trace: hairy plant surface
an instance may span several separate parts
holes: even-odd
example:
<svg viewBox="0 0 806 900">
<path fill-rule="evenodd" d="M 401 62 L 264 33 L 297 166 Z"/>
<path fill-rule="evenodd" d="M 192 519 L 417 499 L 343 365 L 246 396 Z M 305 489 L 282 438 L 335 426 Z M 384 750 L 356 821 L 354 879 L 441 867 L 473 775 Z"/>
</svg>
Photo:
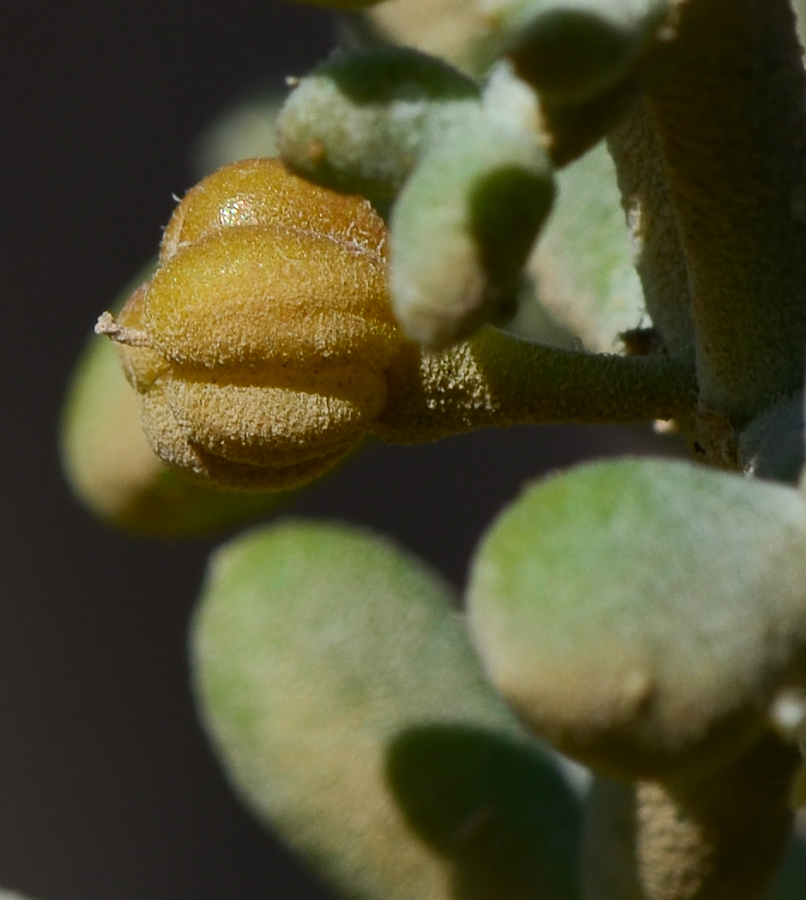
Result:
<svg viewBox="0 0 806 900">
<path fill-rule="evenodd" d="M 191 650 L 200 719 L 243 801 L 343 895 L 368 900 L 572 900 L 793 900 L 806 896 L 806 850 L 793 825 L 806 793 L 801 746 L 806 739 L 806 518 L 803 391 L 806 363 L 806 80 L 794 9 L 784 0 L 320 0 L 337 10 L 348 45 L 295 83 L 276 117 L 278 158 L 240 159 L 206 178 L 181 200 L 164 234 L 158 260 L 117 311 L 103 313 L 95 329 L 114 343 L 126 381 L 112 362 L 109 341 L 90 348 L 72 387 L 63 429 L 66 466 L 77 491 L 100 516 L 129 530 L 176 534 L 206 531 L 268 512 L 335 466 L 371 435 L 393 444 L 430 441 L 479 428 L 534 424 L 654 422 L 683 436 L 691 462 L 629 459 L 591 464 L 530 485 L 491 523 L 470 564 L 464 604 L 416 559 L 382 538 L 341 524 L 289 521 L 266 525 L 231 541 L 213 556 L 192 630 Z"/>
</svg>

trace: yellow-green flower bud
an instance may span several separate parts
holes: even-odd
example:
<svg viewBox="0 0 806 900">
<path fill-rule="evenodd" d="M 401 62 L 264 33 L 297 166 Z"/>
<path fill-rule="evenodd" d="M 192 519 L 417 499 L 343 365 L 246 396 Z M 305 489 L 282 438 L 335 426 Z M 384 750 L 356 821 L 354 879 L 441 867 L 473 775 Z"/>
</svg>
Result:
<svg viewBox="0 0 806 900">
<path fill-rule="evenodd" d="M 387 399 L 385 371 L 397 355 L 402 339 L 393 318 L 386 291 L 385 227 L 366 201 L 320 188 L 291 175 L 275 160 L 247 160 L 222 169 L 193 189 L 181 202 L 165 232 L 158 269 L 151 281 L 130 298 L 116 321 L 106 313 L 97 328 L 120 342 L 125 372 L 140 394 L 142 423 L 152 446 L 164 461 L 191 476 L 232 486 L 267 490 L 291 487 L 324 472 L 360 442 Z"/>
</svg>

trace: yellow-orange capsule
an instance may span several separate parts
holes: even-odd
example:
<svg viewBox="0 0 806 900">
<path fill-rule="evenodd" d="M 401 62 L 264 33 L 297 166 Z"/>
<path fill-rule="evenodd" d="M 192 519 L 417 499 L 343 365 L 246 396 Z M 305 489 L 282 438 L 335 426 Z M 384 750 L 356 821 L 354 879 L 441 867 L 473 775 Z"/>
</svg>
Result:
<svg viewBox="0 0 806 900">
<path fill-rule="evenodd" d="M 329 468 L 361 440 L 386 403 L 386 372 L 403 344 L 387 296 L 386 228 L 365 200 L 317 187 L 291 174 L 277 160 L 248 160 L 224 168 L 197 186 L 182 200 L 165 232 L 159 266 L 151 281 L 133 294 L 116 321 L 105 313 L 98 328 L 120 342 L 124 368 L 140 395 L 143 426 L 155 451 L 169 464 L 190 475 L 230 486 L 263 489 L 287 488 L 312 478 Z"/>
</svg>

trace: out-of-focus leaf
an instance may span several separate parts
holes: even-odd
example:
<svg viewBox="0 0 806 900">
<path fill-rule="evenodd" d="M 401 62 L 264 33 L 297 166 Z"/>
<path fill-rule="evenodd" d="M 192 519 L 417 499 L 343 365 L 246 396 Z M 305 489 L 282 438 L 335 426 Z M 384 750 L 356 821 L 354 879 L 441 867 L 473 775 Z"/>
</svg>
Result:
<svg viewBox="0 0 806 900">
<path fill-rule="evenodd" d="M 576 335 L 590 351 L 617 352 L 619 333 L 638 327 L 646 315 L 640 281 L 632 263 L 632 252 L 612 161 L 603 143 L 557 174 L 557 196 L 553 210 L 530 260 L 529 269 L 538 301 L 556 323 Z"/>
<path fill-rule="evenodd" d="M 224 166 L 242 159 L 278 156 L 277 137 L 278 133 L 277 120 L 288 91 L 269 84 L 261 90 L 251 92 L 234 100 L 218 114 L 194 141 L 190 153 L 191 165 L 197 178 L 201 179 Z"/>
<path fill-rule="evenodd" d="M 255 532 L 226 546 L 214 556 L 191 638 L 195 678 L 203 720 L 232 780 L 251 808 L 346 896 L 390 900 L 453 898 L 468 900 L 574 897 L 574 849 L 578 826 L 577 802 L 553 759 L 525 735 L 485 682 L 446 586 L 420 563 L 379 537 L 332 524 L 291 522 Z"/>
<path fill-rule="evenodd" d="M 629 460 L 591 465 L 531 486 L 493 525 L 478 551 L 468 588 L 472 632 L 493 683 L 532 728 L 563 751 L 607 775 L 622 778 L 663 778 L 701 771 L 732 757 L 759 737 L 774 714 L 774 704 L 787 688 L 806 682 L 806 502 L 798 490 L 675 462 Z"/>
<path fill-rule="evenodd" d="M 487 19 L 477 0 L 388 0 L 375 8 L 346 16 L 344 20 L 344 34 L 348 43 L 359 46 L 406 45 L 445 59 L 472 75 L 481 75 L 495 60 L 495 49 L 490 43 Z"/>
</svg>

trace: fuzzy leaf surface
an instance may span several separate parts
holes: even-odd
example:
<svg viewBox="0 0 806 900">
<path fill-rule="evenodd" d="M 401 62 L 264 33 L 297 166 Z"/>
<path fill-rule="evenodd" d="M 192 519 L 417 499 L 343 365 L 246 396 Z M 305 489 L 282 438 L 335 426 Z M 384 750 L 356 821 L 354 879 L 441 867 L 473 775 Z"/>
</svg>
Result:
<svg viewBox="0 0 806 900">
<path fill-rule="evenodd" d="M 232 780 L 251 808 L 345 896 L 391 900 L 422 898 L 574 898 L 573 867 L 578 815 L 574 799 L 554 760 L 522 732 L 484 680 L 446 586 L 420 563 L 379 537 L 333 524 L 289 522 L 245 536 L 222 549 L 214 557 L 193 632 L 192 645 L 197 691 L 205 724 Z"/>
<path fill-rule="evenodd" d="M 779 691 L 806 681 L 806 502 L 797 490 L 674 462 L 629 460 L 590 465 L 531 486 L 491 527 L 476 557 L 468 591 L 472 633 L 494 684 L 533 729 L 569 754 L 607 775 L 620 778 L 662 778 L 692 773 L 719 764 L 752 743 L 767 725 L 768 710 Z"/>
</svg>

